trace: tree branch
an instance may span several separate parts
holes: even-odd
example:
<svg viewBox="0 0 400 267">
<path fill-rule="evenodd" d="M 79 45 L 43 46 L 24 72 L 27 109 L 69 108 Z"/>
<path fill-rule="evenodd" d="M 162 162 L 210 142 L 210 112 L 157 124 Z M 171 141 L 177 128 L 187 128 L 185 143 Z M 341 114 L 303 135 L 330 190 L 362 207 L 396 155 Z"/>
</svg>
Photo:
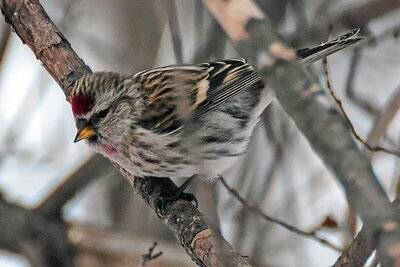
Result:
<svg viewBox="0 0 400 267">
<path fill-rule="evenodd" d="M 0 198 L 0 248 L 19 253 L 27 257 L 33 266 L 40 266 L 47 267 L 58 266 L 62 267 L 72 266 L 73 260 L 73 251 L 67 237 L 67 230 L 65 224 L 58 221 L 50 220 L 35 212 L 29 211 L 15 205 L 11 204 Z"/>
<path fill-rule="evenodd" d="M 60 86 L 68 100 L 69 92 L 69 86 L 79 77 L 84 73 L 90 72 L 90 68 L 84 64 L 83 60 L 74 52 L 69 43 L 50 19 L 38 1 L 34 0 L 29 0 L 25 1 L 19 0 L 5 0 L 0 2 L 0 8 L 5 18 L 6 22 L 10 24 L 22 41 L 25 44 L 33 51 L 36 57 L 43 65 L 49 73 Z"/>
<path fill-rule="evenodd" d="M 358 266 L 364 266 L 365 263 L 371 255 L 374 249 L 374 243 L 368 229 L 364 226 L 357 235 L 354 239 L 349 247 L 343 252 L 332 267 L 344 267 L 349 266 L 347 267 Z"/>
<path fill-rule="evenodd" d="M 175 235 L 185 249 L 189 256 L 200 266 L 250 266 L 241 255 L 239 255 L 221 235 L 218 229 L 188 201 L 179 200 L 173 203 L 163 210 L 158 210 L 160 197 L 163 195 L 176 191 L 177 187 L 169 178 L 152 178 L 154 177 L 143 178 L 135 177 L 132 183 L 135 190 L 157 214 L 168 227 Z M 129 173 L 120 168 L 122 175 L 128 179 L 132 179 Z"/>
<path fill-rule="evenodd" d="M 154 243 L 154 239 L 143 238 L 133 234 L 129 234 L 125 231 L 115 231 L 111 229 L 101 227 L 82 225 L 73 225 L 68 230 L 71 242 L 77 252 L 76 258 L 77 266 L 137 266 L 142 260 L 143 254 L 148 251 L 149 245 Z M 185 257 L 179 247 L 172 246 L 170 241 L 157 241 L 157 245 L 158 250 L 162 250 L 163 254 L 154 264 L 149 263 L 148 266 L 191 266 L 193 265 L 189 257 Z M 153 257 L 159 253 L 153 253 Z M 100 258 L 95 256 L 100 254 Z"/>
<path fill-rule="evenodd" d="M 227 189 L 228 193 L 234 197 L 247 209 L 257 214 L 267 221 L 274 223 L 298 235 L 318 242 L 330 248 L 339 252 L 342 252 L 343 250 L 329 241 L 325 239 L 320 237 L 316 234 L 316 230 L 311 231 L 307 232 L 285 222 L 281 220 L 272 217 L 263 212 L 258 206 L 249 204 L 237 191 L 228 185 L 224 178 L 221 175 L 219 178 L 224 187 Z"/>
<path fill-rule="evenodd" d="M 379 255 L 383 266 L 392 266 L 396 263 L 400 263 L 400 218 L 398 212 L 390 203 L 382 187 L 379 183 L 368 160 L 358 148 L 343 118 L 334 106 L 330 103 L 329 99 L 318 83 L 316 78 L 298 65 L 294 51 L 284 45 L 269 22 L 269 20 L 251 0 L 202 0 L 220 23 L 240 54 L 248 59 L 257 66 L 268 87 L 273 88 L 279 101 L 308 140 L 310 144 L 336 176 L 343 186 L 350 204 L 363 220 L 370 234 L 375 237 Z"/>
<path fill-rule="evenodd" d="M 371 131 L 368 136 L 367 141 L 370 145 L 375 146 L 377 145 L 382 137 L 386 132 L 391 122 L 394 118 L 400 108 L 400 84 L 389 98 L 389 101 L 385 105 L 381 111 L 375 116 L 373 126 Z M 373 156 L 369 155 L 371 157 Z"/>
<path fill-rule="evenodd" d="M 136 192 L 157 212 L 161 219 L 177 237 L 188 253 L 197 264 L 203 266 L 250 266 L 223 238 L 218 230 L 188 201 L 178 201 L 172 204 L 162 211 L 157 211 L 156 206 L 160 194 L 174 191 L 176 187 L 169 178 L 135 178 L 120 168 L 121 173 L 132 183 Z M 24 44 L 28 45 L 47 70 L 60 86 L 68 101 L 70 92 L 70 85 L 84 73 L 89 73 L 90 69 L 73 50 L 68 42 L 59 30 L 50 19 L 43 8 L 37 0 L 2 0 L 0 4 L 1 10 L 6 20 L 14 29 Z M 53 208 L 47 209 L 54 212 Z"/>
<path fill-rule="evenodd" d="M 360 28 L 364 27 L 371 21 L 395 10 L 400 7 L 400 2 L 397 0 L 372 0 L 349 8 L 332 14 L 327 17 L 324 17 L 324 22 L 318 21 L 309 27 L 295 33 L 287 39 L 290 44 L 295 47 L 309 43 L 316 42 L 321 42 L 317 39 L 325 35 L 332 26 L 333 33 L 349 29 Z"/>
<path fill-rule="evenodd" d="M 375 248 L 373 244 L 374 244 L 373 236 L 371 236 L 367 227 L 363 226 L 356 236 L 353 241 L 342 255 L 338 259 L 332 267 L 353 266 L 364 266 L 365 263 L 371 255 Z M 392 202 L 398 208 L 400 208 L 400 200 L 398 198 Z"/>
<path fill-rule="evenodd" d="M 344 118 L 347 122 L 356 140 L 363 144 L 365 148 L 372 152 L 384 152 L 388 154 L 390 154 L 397 157 L 400 157 L 400 151 L 393 149 L 391 149 L 377 145 L 373 144 L 371 144 L 363 139 L 358 133 L 346 112 L 343 106 L 342 102 L 336 95 L 332 88 L 332 87 L 329 76 L 329 70 L 327 58 L 324 58 L 323 61 L 324 71 L 326 82 L 326 87 L 328 91 L 331 95 L 333 99 L 336 103 Z"/>
<path fill-rule="evenodd" d="M 37 206 L 35 210 L 47 217 L 61 218 L 61 212 L 64 205 L 71 199 L 82 189 L 87 185 L 100 176 L 106 174 L 108 170 L 113 167 L 111 163 L 105 158 L 99 155 L 95 155 L 86 162 L 72 174 L 68 177 L 62 183 L 58 185 L 56 189 L 52 192 Z"/>
</svg>

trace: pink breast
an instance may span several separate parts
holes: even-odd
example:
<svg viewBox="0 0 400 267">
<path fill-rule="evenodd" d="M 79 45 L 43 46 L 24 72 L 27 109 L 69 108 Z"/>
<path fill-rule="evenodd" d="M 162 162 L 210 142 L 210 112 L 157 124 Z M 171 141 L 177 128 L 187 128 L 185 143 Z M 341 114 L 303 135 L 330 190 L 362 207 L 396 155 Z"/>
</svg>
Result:
<svg viewBox="0 0 400 267">
<path fill-rule="evenodd" d="M 103 153 L 110 157 L 116 156 L 117 152 L 117 149 L 109 145 L 103 144 L 101 144 L 101 148 L 102 152 Z"/>
</svg>

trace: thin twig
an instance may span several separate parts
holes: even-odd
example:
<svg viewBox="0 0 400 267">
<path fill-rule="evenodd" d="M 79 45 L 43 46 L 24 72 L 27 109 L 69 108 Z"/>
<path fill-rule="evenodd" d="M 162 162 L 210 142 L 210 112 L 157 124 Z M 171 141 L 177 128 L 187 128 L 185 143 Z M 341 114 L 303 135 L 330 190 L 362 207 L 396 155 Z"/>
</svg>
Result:
<svg viewBox="0 0 400 267">
<path fill-rule="evenodd" d="M 264 219 L 277 224 L 286 229 L 301 236 L 314 240 L 335 250 L 339 252 L 343 252 L 343 250 L 329 241 L 323 238 L 319 237 L 314 233 L 301 230 L 296 227 L 278 219 L 272 217 L 264 213 L 259 207 L 255 205 L 251 205 L 244 199 L 241 196 L 236 190 L 229 186 L 223 177 L 219 176 L 220 180 L 229 193 L 235 197 L 241 204 L 251 211 L 259 215 L 264 218 Z"/>
<path fill-rule="evenodd" d="M 371 145 L 362 139 L 362 137 L 358 134 L 344 109 L 342 102 L 336 95 L 333 90 L 332 87 L 329 77 L 329 74 L 327 58 L 324 58 L 323 60 L 325 79 L 326 77 L 326 86 L 328 90 L 340 109 L 352 132 L 355 138 L 365 146 L 368 150 L 376 152 L 384 152 L 393 155 L 397 157 L 400 157 L 400 151 L 394 150 L 389 149 L 381 146 L 377 146 Z"/>
<path fill-rule="evenodd" d="M 142 261 L 139 265 L 139 267 L 143 267 L 147 265 L 150 261 L 152 261 L 160 257 L 163 253 L 162 251 L 158 252 L 159 253 L 153 254 L 153 253 L 157 245 L 158 245 L 157 242 L 154 242 L 152 246 L 149 248 L 148 253 L 142 255 Z"/>
<path fill-rule="evenodd" d="M 375 117 L 372 129 L 368 135 L 367 139 L 367 143 L 372 145 L 376 145 L 382 137 L 386 133 L 387 129 L 392 121 L 395 117 L 397 113 L 400 108 L 400 85 L 398 85 L 394 92 L 389 96 L 389 100 L 385 105 Z"/>
</svg>

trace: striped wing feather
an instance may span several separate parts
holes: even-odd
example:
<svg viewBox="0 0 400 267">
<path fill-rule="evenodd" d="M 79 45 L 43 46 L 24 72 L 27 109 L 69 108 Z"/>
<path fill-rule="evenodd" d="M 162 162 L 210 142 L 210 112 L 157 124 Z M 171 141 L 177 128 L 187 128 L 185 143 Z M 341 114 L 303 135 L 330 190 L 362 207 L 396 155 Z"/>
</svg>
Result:
<svg viewBox="0 0 400 267">
<path fill-rule="evenodd" d="M 163 67 L 141 72 L 135 75 L 135 77 L 143 92 L 146 103 L 146 109 L 143 113 L 139 123 L 143 127 L 159 133 L 170 133 L 181 128 L 187 119 L 200 116 L 214 109 L 240 92 L 249 88 L 257 83 L 262 83 L 260 76 L 251 66 L 246 63 L 244 59 L 231 59 L 196 65 L 174 65 Z M 363 39 L 354 36 L 359 32 L 359 28 L 335 39 L 317 46 L 310 48 L 301 49 L 296 52 L 301 63 L 306 64 L 311 63 L 344 48 L 356 43 Z"/>
<path fill-rule="evenodd" d="M 141 126 L 158 133 L 170 133 L 181 128 L 187 119 L 200 116 L 214 109 L 240 92 L 261 81 L 259 74 L 249 65 L 242 59 L 231 59 L 196 65 L 174 65 L 141 72 L 136 75 L 138 81 L 142 90 L 146 93 L 146 110 L 144 111 L 140 122 Z"/>
</svg>

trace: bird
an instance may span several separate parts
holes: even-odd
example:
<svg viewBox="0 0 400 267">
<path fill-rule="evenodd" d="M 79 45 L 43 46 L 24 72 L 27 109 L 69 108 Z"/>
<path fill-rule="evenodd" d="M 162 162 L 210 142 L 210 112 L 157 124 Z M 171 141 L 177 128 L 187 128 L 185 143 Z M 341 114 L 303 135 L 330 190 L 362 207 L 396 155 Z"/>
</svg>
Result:
<svg viewBox="0 0 400 267">
<path fill-rule="evenodd" d="M 240 156 L 246 153 L 246 149 L 261 114 L 274 98 L 272 91 L 265 87 L 260 74 L 242 58 L 217 61 L 193 65 L 171 65 L 142 71 L 133 75 L 128 75 L 111 72 L 97 72 L 86 74 L 75 81 L 69 98 L 77 129 L 74 142 L 86 140 L 90 147 L 119 165 L 133 176 L 144 177 L 172 177 L 187 178 L 186 182 L 177 190 L 176 196 L 182 193 L 194 177 L 212 180 L 233 165 Z M 335 39 L 311 48 L 297 50 L 297 57 L 301 63 L 308 64 L 356 43 L 362 39 L 355 36 L 360 30 L 354 30 Z"/>
</svg>

